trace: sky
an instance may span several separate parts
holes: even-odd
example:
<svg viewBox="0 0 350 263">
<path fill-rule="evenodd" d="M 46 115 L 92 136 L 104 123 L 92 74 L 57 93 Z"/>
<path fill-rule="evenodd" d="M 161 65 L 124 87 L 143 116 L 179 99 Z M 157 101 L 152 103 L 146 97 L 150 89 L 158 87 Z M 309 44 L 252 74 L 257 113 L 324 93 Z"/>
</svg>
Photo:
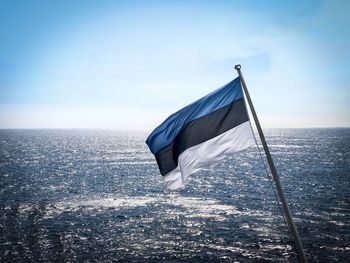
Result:
<svg viewBox="0 0 350 263">
<path fill-rule="evenodd" d="M 161 123 L 167 116 L 237 77 L 234 67 L 236 63 L 240 64 L 254 104 L 263 127 L 350 127 L 350 5 L 349 1 L 196 1 L 78 1 L 34 1 L 0 0 L 0 128 L 106 128 L 151 130 Z"/>
</svg>

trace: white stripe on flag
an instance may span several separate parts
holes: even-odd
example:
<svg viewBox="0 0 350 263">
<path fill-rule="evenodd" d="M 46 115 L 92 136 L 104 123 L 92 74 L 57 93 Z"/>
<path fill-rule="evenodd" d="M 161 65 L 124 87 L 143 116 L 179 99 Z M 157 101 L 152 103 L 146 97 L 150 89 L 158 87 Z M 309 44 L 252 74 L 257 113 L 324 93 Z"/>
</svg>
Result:
<svg viewBox="0 0 350 263">
<path fill-rule="evenodd" d="M 249 120 L 226 132 L 200 144 L 194 146 L 184 151 L 179 157 L 177 168 L 173 170 L 163 177 L 167 185 L 167 188 L 173 190 L 185 186 L 189 181 L 189 176 L 197 171 L 210 165 L 222 159 L 227 155 L 243 150 L 255 144 L 255 140 Z"/>
</svg>

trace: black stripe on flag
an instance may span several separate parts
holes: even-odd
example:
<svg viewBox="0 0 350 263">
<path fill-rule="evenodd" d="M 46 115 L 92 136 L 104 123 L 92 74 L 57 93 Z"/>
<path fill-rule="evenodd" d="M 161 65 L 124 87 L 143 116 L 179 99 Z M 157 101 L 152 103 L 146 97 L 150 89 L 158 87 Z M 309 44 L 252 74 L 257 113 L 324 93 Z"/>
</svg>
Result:
<svg viewBox="0 0 350 263">
<path fill-rule="evenodd" d="M 178 134 L 172 143 L 158 151 L 155 156 L 161 173 L 163 176 L 167 174 L 177 167 L 179 155 L 187 149 L 194 146 L 211 139 L 249 120 L 248 113 L 247 113 L 243 98 L 236 100 L 230 104 L 199 118 L 192 121 Z"/>
</svg>

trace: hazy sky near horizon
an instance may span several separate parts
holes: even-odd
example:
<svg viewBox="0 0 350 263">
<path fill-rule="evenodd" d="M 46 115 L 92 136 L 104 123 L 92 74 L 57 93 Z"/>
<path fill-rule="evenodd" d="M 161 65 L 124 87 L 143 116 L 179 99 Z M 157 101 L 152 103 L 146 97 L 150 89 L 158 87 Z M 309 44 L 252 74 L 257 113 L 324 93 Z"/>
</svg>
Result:
<svg viewBox="0 0 350 263">
<path fill-rule="evenodd" d="M 350 126 L 350 1 L 344 1 L 77 1 L 14 1 L 0 0 L 0 128 L 90 128 L 153 129 L 170 114 L 237 77 L 234 66 L 237 62 L 242 63 L 242 69 L 263 127 L 331 127 Z"/>
</svg>

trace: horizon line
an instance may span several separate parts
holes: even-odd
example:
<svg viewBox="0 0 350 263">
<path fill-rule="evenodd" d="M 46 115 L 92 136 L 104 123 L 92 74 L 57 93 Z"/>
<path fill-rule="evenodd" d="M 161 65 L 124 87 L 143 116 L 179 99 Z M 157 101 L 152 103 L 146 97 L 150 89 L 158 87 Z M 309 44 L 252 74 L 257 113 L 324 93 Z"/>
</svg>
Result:
<svg viewBox="0 0 350 263">
<path fill-rule="evenodd" d="M 17 128 L 11 127 L 0 127 L 0 130 L 108 130 L 129 131 L 151 131 L 154 129 L 138 129 L 130 128 L 130 129 L 111 127 L 21 127 Z M 350 126 L 315 126 L 311 127 L 261 127 L 264 129 L 349 129 L 350 127 Z M 252 128 L 255 129 L 255 127 Z"/>
</svg>

